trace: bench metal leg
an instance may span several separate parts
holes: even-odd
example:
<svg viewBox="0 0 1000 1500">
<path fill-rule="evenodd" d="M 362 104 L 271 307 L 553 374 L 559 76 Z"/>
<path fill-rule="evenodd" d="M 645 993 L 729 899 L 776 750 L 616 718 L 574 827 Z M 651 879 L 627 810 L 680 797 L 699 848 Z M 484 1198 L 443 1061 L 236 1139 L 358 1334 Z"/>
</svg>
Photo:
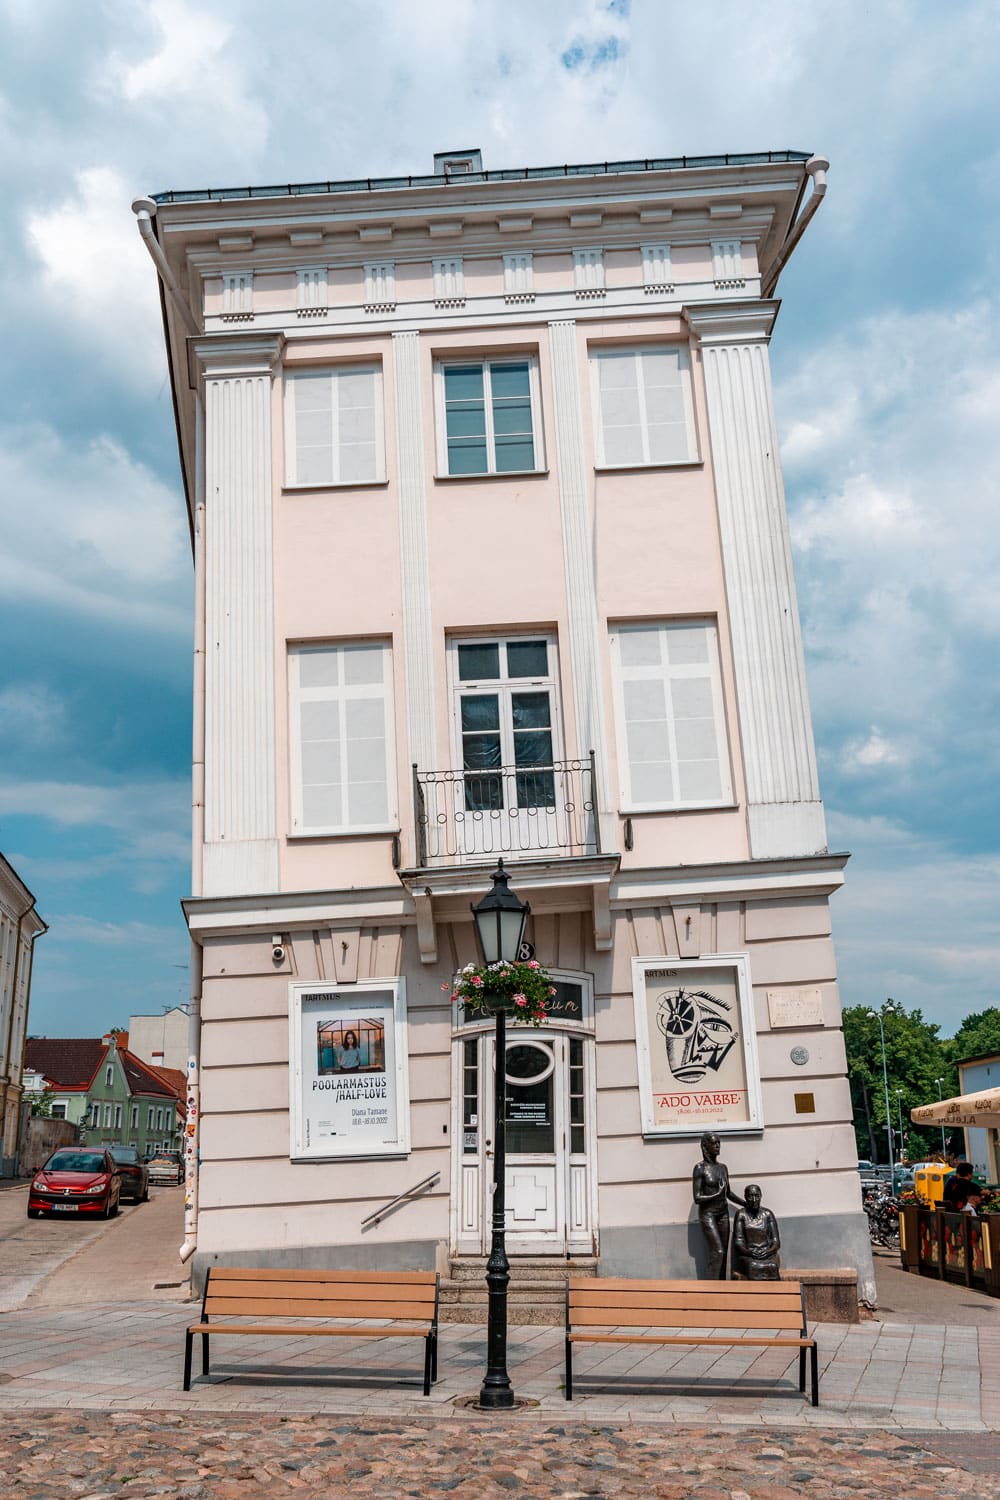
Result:
<svg viewBox="0 0 1000 1500">
<path fill-rule="evenodd" d="M 573 1396 L 572 1375 L 572 1345 L 568 1338 L 565 1343 L 565 1398 L 567 1401 L 572 1400 Z"/>
<path fill-rule="evenodd" d="M 191 1384 L 191 1367 L 192 1359 L 193 1333 L 187 1329 L 185 1337 L 185 1349 L 184 1364 L 183 1387 L 184 1391 L 189 1391 Z"/>
<path fill-rule="evenodd" d="M 799 1353 L 799 1391 L 805 1394 L 806 1384 L 806 1350 L 805 1346 L 800 1346 Z"/>
<path fill-rule="evenodd" d="M 812 1406 L 818 1406 L 818 1348 L 815 1342 L 811 1346 L 810 1354 L 811 1359 Z"/>
<path fill-rule="evenodd" d="M 202 1339 L 202 1375 L 207 1377 L 209 1373 L 209 1336 L 207 1332 L 201 1335 Z"/>
<path fill-rule="evenodd" d="M 431 1378 L 432 1384 L 437 1382 L 438 1376 L 438 1335 L 435 1330 L 431 1336 L 432 1340 L 432 1355 Z"/>
<path fill-rule="evenodd" d="M 428 1334 L 425 1340 L 424 1374 L 423 1381 L 423 1392 L 424 1396 L 429 1396 L 431 1387 L 433 1358 L 432 1335 Z"/>
</svg>

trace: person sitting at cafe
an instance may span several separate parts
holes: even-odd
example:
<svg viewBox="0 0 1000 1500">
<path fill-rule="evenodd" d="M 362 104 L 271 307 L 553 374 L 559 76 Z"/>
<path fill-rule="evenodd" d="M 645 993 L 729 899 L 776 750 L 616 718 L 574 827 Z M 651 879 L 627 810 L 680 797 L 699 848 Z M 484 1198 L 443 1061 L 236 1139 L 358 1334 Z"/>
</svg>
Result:
<svg viewBox="0 0 1000 1500">
<path fill-rule="evenodd" d="M 960 1161 L 957 1166 L 954 1173 L 949 1176 L 944 1185 L 942 1200 L 942 1209 L 951 1212 L 961 1211 L 968 1200 L 973 1183 L 973 1167 L 969 1161 Z"/>
<path fill-rule="evenodd" d="M 978 1211 L 985 1195 L 982 1188 L 978 1184 L 973 1184 L 970 1190 L 968 1198 L 964 1206 L 962 1211 L 967 1214 L 978 1217 Z"/>
</svg>

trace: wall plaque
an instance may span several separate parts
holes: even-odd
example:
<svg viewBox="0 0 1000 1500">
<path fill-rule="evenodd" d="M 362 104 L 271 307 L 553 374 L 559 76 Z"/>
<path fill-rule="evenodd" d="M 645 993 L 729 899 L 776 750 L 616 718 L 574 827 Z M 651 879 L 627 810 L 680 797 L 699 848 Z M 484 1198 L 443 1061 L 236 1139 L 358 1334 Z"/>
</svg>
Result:
<svg viewBox="0 0 1000 1500">
<path fill-rule="evenodd" d="M 782 990 L 767 990 L 767 998 L 770 1026 L 774 1029 L 824 1025 L 822 993 L 819 987 Z"/>
</svg>

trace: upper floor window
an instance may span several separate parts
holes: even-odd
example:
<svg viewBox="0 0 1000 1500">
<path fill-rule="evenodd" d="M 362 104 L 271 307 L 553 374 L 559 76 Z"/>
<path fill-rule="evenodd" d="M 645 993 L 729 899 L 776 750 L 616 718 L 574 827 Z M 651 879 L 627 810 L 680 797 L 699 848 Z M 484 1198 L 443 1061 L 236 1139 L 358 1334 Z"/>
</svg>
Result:
<svg viewBox="0 0 1000 1500">
<path fill-rule="evenodd" d="M 292 370 L 286 376 L 286 482 L 291 486 L 320 485 L 344 485 L 377 482 L 385 479 L 381 370 L 376 364 L 344 366 L 326 370 Z"/>
<path fill-rule="evenodd" d="M 113 1066 L 109 1065 L 106 1069 L 105 1076 L 105 1082 L 107 1087 L 113 1086 Z"/>
<path fill-rule="evenodd" d="M 655 348 L 607 349 L 592 351 L 591 361 L 597 442 L 598 467 L 626 467 L 690 462 L 698 460 L 688 350 L 679 346 Z"/>
<path fill-rule="evenodd" d="M 611 636 L 614 669 L 623 806 L 627 812 L 731 804 L 732 788 L 727 745 L 716 624 L 704 619 L 617 626 Z"/>
<path fill-rule="evenodd" d="M 437 369 L 439 472 L 449 475 L 493 474 L 532 471 L 542 468 L 540 409 L 536 361 L 527 355 L 518 357 L 442 363 Z"/>
<path fill-rule="evenodd" d="M 292 829 L 293 834 L 362 832 L 384 829 L 394 824 L 391 650 L 377 641 L 359 643 L 294 647 L 289 653 Z"/>
</svg>

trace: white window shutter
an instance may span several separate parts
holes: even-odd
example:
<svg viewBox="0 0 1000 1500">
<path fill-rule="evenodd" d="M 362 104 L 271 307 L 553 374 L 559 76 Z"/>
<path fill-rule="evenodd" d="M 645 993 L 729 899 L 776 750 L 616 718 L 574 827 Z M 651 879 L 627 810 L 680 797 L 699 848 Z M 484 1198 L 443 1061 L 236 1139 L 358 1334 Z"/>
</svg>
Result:
<svg viewBox="0 0 1000 1500">
<path fill-rule="evenodd" d="M 596 358 L 597 394 L 600 416 L 600 463 L 609 466 L 639 464 L 644 462 L 638 359 L 635 351 L 609 351 L 600 353 Z"/>
<path fill-rule="evenodd" d="M 381 406 L 381 376 L 377 366 L 346 366 L 333 371 L 293 371 L 289 376 L 289 397 L 286 413 L 289 460 L 288 483 L 295 485 L 349 484 L 379 482 L 384 474 L 384 449 Z"/>
<path fill-rule="evenodd" d="M 702 620 L 620 627 L 615 634 L 627 805 L 636 808 L 717 806 L 731 801 L 732 791 L 728 763 L 716 629 L 714 622 Z"/>
<path fill-rule="evenodd" d="M 328 832 L 334 833 L 385 827 L 391 820 L 391 690 L 390 651 L 386 645 L 366 644 L 292 648 L 289 664 L 290 718 L 292 733 L 292 833 Z"/>
</svg>

